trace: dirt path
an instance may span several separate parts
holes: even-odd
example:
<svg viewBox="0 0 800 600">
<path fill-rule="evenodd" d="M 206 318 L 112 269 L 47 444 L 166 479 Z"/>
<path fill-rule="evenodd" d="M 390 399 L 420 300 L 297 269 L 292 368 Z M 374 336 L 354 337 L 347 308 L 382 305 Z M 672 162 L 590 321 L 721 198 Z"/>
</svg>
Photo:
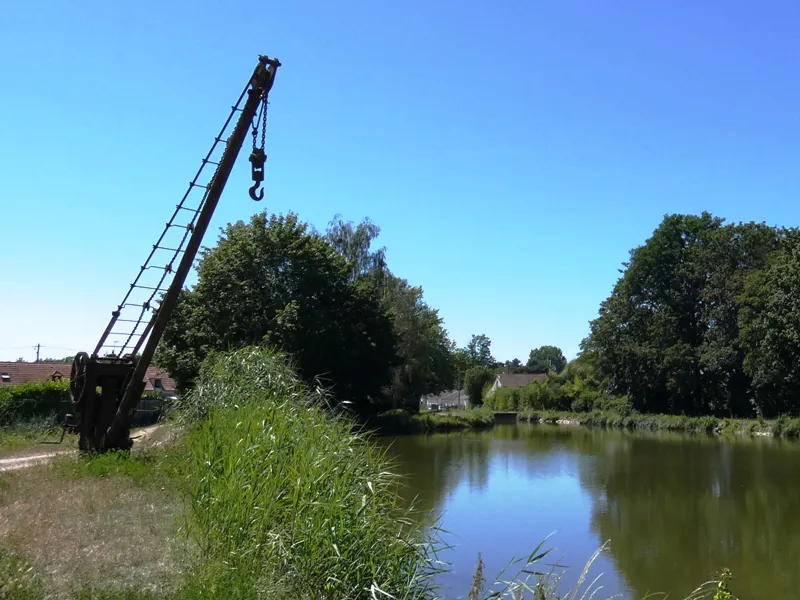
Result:
<svg viewBox="0 0 800 600">
<path fill-rule="evenodd" d="M 77 448 L 71 447 L 67 447 L 54 451 L 31 454 L 30 450 L 13 455 L 0 458 L 0 473 L 5 472 L 22 469 L 46 462 L 57 456 L 62 455 L 77 454 Z M 161 424 L 151 426 L 131 431 L 131 436 L 134 440 L 134 447 L 150 437 L 164 425 Z"/>
</svg>

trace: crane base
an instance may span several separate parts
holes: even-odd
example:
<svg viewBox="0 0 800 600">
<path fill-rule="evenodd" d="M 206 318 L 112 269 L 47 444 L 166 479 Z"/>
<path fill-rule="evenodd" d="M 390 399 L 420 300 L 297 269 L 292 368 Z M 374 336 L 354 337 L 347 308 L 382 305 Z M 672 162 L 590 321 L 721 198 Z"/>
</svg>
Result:
<svg viewBox="0 0 800 600">
<path fill-rule="evenodd" d="M 85 352 L 75 356 L 70 383 L 73 401 L 74 415 L 72 419 L 72 430 L 79 434 L 79 451 L 84 452 L 102 452 L 131 449 L 133 442 L 130 438 L 130 429 L 126 421 L 121 428 L 110 429 L 116 417 L 124 392 L 130 381 L 136 365 L 136 359 L 132 357 L 106 357 L 88 356 Z M 134 391 L 140 397 L 145 385 L 144 381 L 134 384 Z"/>
</svg>

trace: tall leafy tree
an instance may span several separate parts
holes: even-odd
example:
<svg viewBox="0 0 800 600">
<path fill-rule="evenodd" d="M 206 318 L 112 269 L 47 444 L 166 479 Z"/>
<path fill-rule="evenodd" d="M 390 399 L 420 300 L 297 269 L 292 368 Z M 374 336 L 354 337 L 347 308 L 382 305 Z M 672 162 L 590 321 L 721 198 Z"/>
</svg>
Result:
<svg viewBox="0 0 800 600">
<path fill-rule="evenodd" d="M 486 334 L 473 334 L 470 340 L 466 347 L 466 351 L 470 361 L 471 366 L 481 366 L 490 367 L 494 366 L 495 361 L 491 353 L 491 340 Z"/>
<path fill-rule="evenodd" d="M 531 350 L 527 363 L 527 370 L 534 372 L 551 372 L 560 373 L 567 366 L 567 361 L 559 347 L 546 345 L 535 349 Z"/>
<path fill-rule="evenodd" d="M 373 250 L 373 243 L 381 230 L 367 218 L 357 224 L 343 221 L 338 214 L 328 226 L 327 238 L 349 265 L 349 276 L 352 281 L 371 281 L 382 306 L 392 323 L 394 335 L 397 341 L 398 363 L 393 369 L 390 383 L 385 389 L 385 394 L 392 406 L 418 411 L 420 396 L 453 388 L 455 371 L 450 351 L 451 344 L 438 312 L 424 301 L 422 288 L 410 285 L 407 281 L 392 274 L 386 264 L 384 248 Z"/>
<path fill-rule="evenodd" d="M 607 357 L 608 375 L 615 392 L 629 395 L 637 409 L 659 412 L 698 414 L 708 410 L 703 394 L 700 349 L 704 327 L 702 321 L 702 291 L 708 275 L 702 260 L 702 251 L 709 242 L 709 235 L 722 226 L 722 221 L 706 212 L 700 216 L 684 215 L 667 215 L 644 245 L 631 251 L 631 257 L 622 276 L 608 299 L 602 303 L 599 316 L 591 325 L 590 340 L 585 345 L 586 349 L 598 351 Z"/>
<path fill-rule="evenodd" d="M 416 411 L 419 407 L 419 401 L 422 395 L 436 393 L 452 387 L 454 371 L 449 349 L 450 344 L 437 311 L 424 302 L 422 288 L 410 286 L 408 282 L 391 275 L 386 275 L 383 303 L 393 324 L 400 362 L 393 370 L 391 385 L 388 390 L 393 406 L 402 407 Z"/>
<path fill-rule="evenodd" d="M 599 316 L 592 322 L 590 335 L 582 345 L 582 350 L 597 358 L 598 377 L 611 392 L 628 395 L 638 411 L 753 416 L 751 398 L 754 386 L 766 385 L 779 377 L 776 372 L 759 381 L 754 374 L 764 372 L 754 366 L 765 342 L 777 339 L 776 321 L 765 327 L 759 321 L 765 313 L 764 299 L 778 289 L 775 269 L 789 269 L 787 264 L 763 270 L 787 234 L 783 230 L 756 223 L 725 224 L 723 220 L 706 213 L 698 215 L 668 215 L 643 246 L 635 249 L 610 297 L 602 303 Z M 749 313 L 745 306 L 756 307 Z"/>
<path fill-rule="evenodd" d="M 372 242 L 379 236 L 380 228 L 367 218 L 358 224 L 344 221 L 338 213 L 329 223 L 326 233 L 326 237 L 333 246 L 345 259 L 349 265 L 348 276 L 352 282 L 365 275 L 375 275 L 384 272 L 386 268 L 385 248 L 372 249 Z"/>
<path fill-rule="evenodd" d="M 464 381 L 464 388 L 469 397 L 469 401 L 472 406 L 479 406 L 483 403 L 482 396 L 482 392 L 485 386 L 493 381 L 496 376 L 494 369 L 484 365 L 477 365 L 466 370 Z"/>
<path fill-rule="evenodd" d="M 202 251 L 198 268 L 198 281 L 194 289 L 185 291 L 165 332 L 157 361 L 175 375 L 184 387 L 196 375 L 200 361 L 212 350 L 224 350 L 257 344 L 269 344 L 290 353 L 301 374 L 309 380 L 316 378 L 331 387 L 336 399 L 353 401 L 361 412 L 367 413 L 380 407 L 383 389 L 390 381 L 391 371 L 398 362 L 392 324 L 379 302 L 373 281 L 349 281 L 350 266 L 326 239 L 298 220 L 297 215 L 269 216 L 266 212 L 254 215 L 248 223 L 229 224 L 223 231 L 216 246 Z"/>
<path fill-rule="evenodd" d="M 741 341 L 744 354 L 743 369 L 752 378 L 753 400 L 759 412 L 765 416 L 775 416 L 781 413 L 797 413 L 800 409 L 800 233 L 794 231 L 787 237 L 780 250 L 771 255 L 767 265 L 762 270 L 750 272 L 739 300 L 739 324 L 741 328 Z"/>
</svg>

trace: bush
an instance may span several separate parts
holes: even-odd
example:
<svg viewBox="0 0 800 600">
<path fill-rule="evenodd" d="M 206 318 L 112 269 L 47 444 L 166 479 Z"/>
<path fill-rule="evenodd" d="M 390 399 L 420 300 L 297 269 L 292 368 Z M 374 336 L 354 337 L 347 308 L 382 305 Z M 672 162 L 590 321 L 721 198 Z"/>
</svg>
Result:
<svg viewBox="0 0 800 600">
<path fill-rule="evenodd" d="M 584 397 L 585 398 L 578 398 L 572 401 L 569 409 L 573 412 L 589 412 L 593 409 L 594 405 L 593 401 L 589 399 Z"/>
<path fill-rule="evenodd" d="M 792 418 L 782 414 L 771 426 L 771 431 L 774 436 L 795 437 L 800 437 L 800 418 Z"/>
<path fill-rule="evenodd" d="M 416 432 L 418 428 L 413 416 L 409 411 L 402 409 L 393 409 L 380 414 L 376 416 L 370 426 L 374 428 L 381 433 L 390 434 L 411 433 Z M 427 415 L 419 415 L 420 420 L 426 419 Z"/>
<path fill-rule="evenodd" d="M 396 477 L 391 474 L 384 453 L 353 431 L 353 422 L 322 407 L 319 395 L 310 393 L 295 376 L 283 357 L 261 348 L 247 348 L 228 355 L 212 357 L 202 369 L 195 388 L 182 403 L 185 418 L 193 423 L 187 438 L 190 524 L 207 563 L 200 571 L 214 573 L 228 597 L 256 597 L 272 588 L 286 590 L 286 598 L 368 598 L 374 586 L 401 599 L 423 597 L 430 591 L 432 569 L 428 554 L 430 540 L 413 525 L 408 509 L 400 509 Z"/>
<path fill-rule="evenodd" d="M 626 396 L 619 396 L 613 397 L 601 394 L 596 397 L 594 401 L 594 408 L 605 413 L 610 413 L 622 416 L 629 416 L 635 413 L 631 400 Z"/>
<path fill-rule="evenodd" d="M 63 418 L 71 404 L 68 380 L 57 380 L 22 384 L 0 388 L 0 427 L 18 423 L 47 420 L 54 425 L 58 424 Z"/>
<path fill-rule="evenodd" d="M 464 379 L 464 388 L 469 397 L 472 406 L 479 406 L 482 404 L 486 391 L 491 384 L 496 375 L 494 371 L 488 367 L 482 366 L 477 366 L 469 369 L 465 372 Z"/>
</svg>

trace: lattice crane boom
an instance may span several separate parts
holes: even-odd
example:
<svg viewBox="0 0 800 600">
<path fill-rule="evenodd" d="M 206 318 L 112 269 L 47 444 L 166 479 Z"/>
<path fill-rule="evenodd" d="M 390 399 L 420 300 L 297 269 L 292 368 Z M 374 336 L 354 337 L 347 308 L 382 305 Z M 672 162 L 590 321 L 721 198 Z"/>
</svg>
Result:
<svg viewBox="0 0 800 600">
<path fill-rule="evenodd" d="M 123 299 L 115 311 L 91 355 L 85 352 L 78 353 L 73 362 L 70 383 L 74 414 L 68 415 L 65 427 L 79 433 L 79 448 L 84 451 L 100 451 L 130 448 L 129 425 L 131 414 L 140 400 L 145 384 L 144 377 L 191 268 L 201 243 L 251 125 L 253 129 L 252 174 L 255 183 L 249 190 L 254 201 L 263 198 L 263 191 L 255 193 L 263 178 L 263 169 L 266 158 L 264 147 L 268 98 L 280 61 L 260 55 L 257 66 L 202 163 Z M 209 166 L 217 167 L 206 184 L 200 183 Z M 237 112 L 239 116 L 230 135 L 224 137 Z M 261 127 L 261 147 L 256 144 L 259 122 Z M 197 190 L 203 190 L 199 202 L 192 202 Z M 213 160 L 218 147 L 224 147 L 218 161 Z"/>
</svg>

